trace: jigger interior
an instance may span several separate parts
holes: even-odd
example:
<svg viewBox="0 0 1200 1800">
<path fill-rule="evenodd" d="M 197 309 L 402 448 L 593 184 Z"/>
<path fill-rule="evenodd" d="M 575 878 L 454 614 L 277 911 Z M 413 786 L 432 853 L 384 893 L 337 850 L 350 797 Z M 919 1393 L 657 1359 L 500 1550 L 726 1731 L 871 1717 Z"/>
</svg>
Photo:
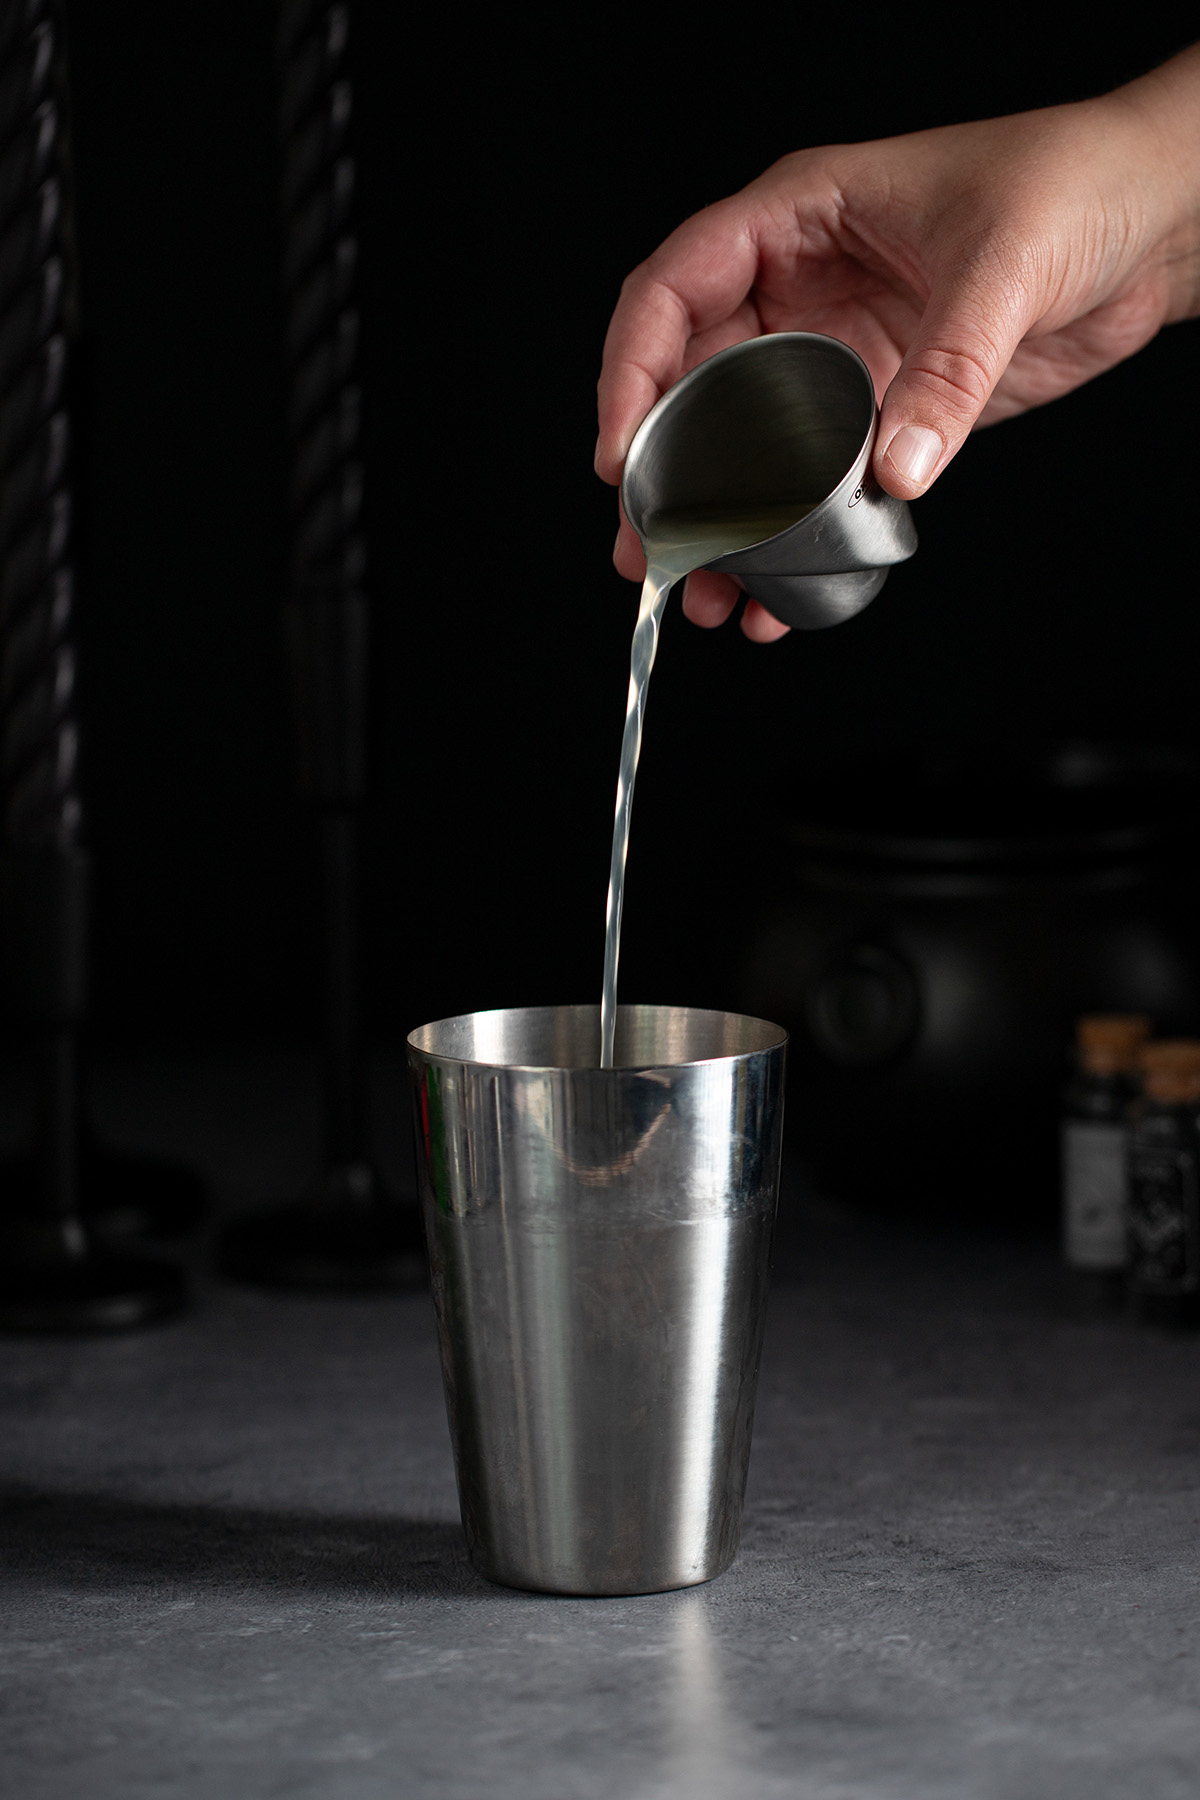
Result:
<svg viewBox="0 0 1200 1800">
<path fill-rule="evenodd" d="M 631 446 L 622 491 L 627 516 L 641 534 L 659 512 L 725 506 L 753 508 L 800 501 L 814 506 L 826 500 L 856 466 L 875 429 L 876 401 L 871 377 L 858 355 L 836 340 L 813 333 L 786 333 L 748 341 L 701 364 L 666 393 L 653 413 L 653 428 Z"/>
<path fill-rule="evenodd" d="M 416 1086 L 421 1186 L 463 1520 L 473 1560 L 482 1573 L 506 1585 L 559 1593 L 606 1595 L 659 1591 L 707 1581 L 727 1567 L 737 1550 L 766 1301 L 767 1261 L 777 1195 L 786 1035 L 776 1026 L 736 1015 L 666 1007 L 619 1007 L 615 1068 L 599 1069 L 599 1007 L 581 1006 L 471 1014 L 422 1027 L 407 1040 Z"/>
</svg>

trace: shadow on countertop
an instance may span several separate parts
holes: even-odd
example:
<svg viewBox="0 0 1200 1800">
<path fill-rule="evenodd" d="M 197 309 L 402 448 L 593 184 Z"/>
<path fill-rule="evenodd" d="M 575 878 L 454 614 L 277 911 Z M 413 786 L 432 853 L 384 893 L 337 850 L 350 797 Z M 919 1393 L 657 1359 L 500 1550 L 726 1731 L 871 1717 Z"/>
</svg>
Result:
<svg viewBox="0 0 1200 1800">
<path fill-rule="evenodd" d="M 359 1593 L 410 1598 L 462 1596 L 495 1591 L 470 1566 L 463 1532 L 457 1523 L 347 1516 L 328 1518 L 237 1507 L 159 1503 L 94 1495 L 39 1492 L 22 1486 L 0 1489 L 0 1590 L 46 1583 L 59 1589 L 141 1585 L 158 1587 L 176 1580 L 224 1593 L 238 1589 L 316 1590 L 333 1595 Z"/>
</svg>

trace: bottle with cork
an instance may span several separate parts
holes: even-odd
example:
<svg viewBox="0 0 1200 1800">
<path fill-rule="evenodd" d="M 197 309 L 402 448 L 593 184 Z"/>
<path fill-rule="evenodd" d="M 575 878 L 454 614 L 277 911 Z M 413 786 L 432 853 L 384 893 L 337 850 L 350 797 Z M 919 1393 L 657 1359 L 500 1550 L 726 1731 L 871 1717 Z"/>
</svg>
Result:
<svg viewBox="0 0 1200 1800">
<path fill-rule="evenodd" d="M 1176 1328 L 1193 1328 L 1200 1323 L 1200 1134 L 1196 1113 L 1200 1105 L 1200 1040 L 1179 1039 L 1144 1042 L 1138 1051 L 1144 1094 L 1135 1106 L 1130 1135 L 1128 1225 L 1129 1284 L 1138 1318 L 1145 1322 Z"/>
<path fill-rule="evenodd" d="M 1150 1035 L 1151 1021 L 1143 1015 L 1086 1015 L 1076 1023 L 1076 1069 L 1064 1096 L 1062 1127 L 1062 1245 L 1064 1261 L 1076 1291 L 1104 1302 L 1123 1298 L 1127 1257 L 1127 1197 L 1130 1108 L 1140 1092 L 1138 1051 Z"/>
</svg>

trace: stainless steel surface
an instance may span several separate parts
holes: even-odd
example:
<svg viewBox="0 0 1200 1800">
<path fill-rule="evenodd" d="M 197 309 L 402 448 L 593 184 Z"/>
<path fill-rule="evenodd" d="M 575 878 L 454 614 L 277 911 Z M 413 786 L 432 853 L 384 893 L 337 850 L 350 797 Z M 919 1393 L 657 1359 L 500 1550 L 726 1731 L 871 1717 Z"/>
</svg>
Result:
<svg viewBox="0 0 1200 1800">
<path fill-rule="evenodd" d="M 888 567 L 913 555 L 918 541 L 908 506 L 881 490 L 870 472 L 878 418 L 872 377 L 857 353 L 837 339 L 796 331 L 756 338 L 724 350 L 693 369 L 665 394 L 640 426 L 626 458 L 621 491 L 625 514 L 643 539 L 656 514 L 726 505 L 740 508 L 795 500 L 820 503 L 797 524 L 758 545 L 719 558 L 705 566 L 738 576 L 750 594 L 783 622 L 806 630 L 834 624 L 861 610 L 883 586 Z"/>
<path fill-rule="evenodd" d="M 505 1585 L 563 1593 L 607 1595 L 661 1591 L 707 1581 L 727 1567 L 737 1550 L 765 1310 L 768 1253 L 778 1185 L 786 1035 L 776 1026 L 735 1015 L 665 1007 L 619 1007 L 614 1068 L 600 1070 L 598 1006 L 483 1012 L 426 1025 L 407 1040 L 417 1087 L 419 1160 L 444 1376 L 464 1527 L 477 1568 Z"/>
</svg>

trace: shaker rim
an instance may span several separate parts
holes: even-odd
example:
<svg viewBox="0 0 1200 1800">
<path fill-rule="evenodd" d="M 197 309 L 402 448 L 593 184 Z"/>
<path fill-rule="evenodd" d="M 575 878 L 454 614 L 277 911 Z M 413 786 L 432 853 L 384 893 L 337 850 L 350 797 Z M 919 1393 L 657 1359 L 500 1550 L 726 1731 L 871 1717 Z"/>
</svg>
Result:
<svg viewBox="0 0 1200 1800">
<path fill-rule="evenodd" d="M 487 1009 L 427 1022 L 405 1035 L 410 1060 L 528 1073 L 602 1074 L 607 1075 L 665 1073 L 713 1064 L 732 1063 L 784 1049 L 790 1040 L 788 1030 L 773 1022 L 749 1015 L 713 1009 L 645 1004 L 653 1012 L 687 1014 L 693 1021 L 726 1019 L 754 1029 L 756 1041 L 723 1052 L 666 1060 L 662 1057 L 614 1064 L 611 1069 L 601 1069 L 599 1061 L 503 1060 L 495 1056 L 464 1053 L 470 1046 L 457 1050 L 447 1045 L 434 1048 L 426 1035 L 443 1030 L 450 1037 L 457 1028 L 465 1035 L 469 1023 L 488 1020 L 498 1021 L 505 1015 L 567 1014 L 594 1015 L 597 1056 L 599 1043 L 599 1005 L 593 1002 L 576 1005 Z M 618 1008 L 618 1016 L 631 1004 L 623 1002 Z"/>
</svg>

